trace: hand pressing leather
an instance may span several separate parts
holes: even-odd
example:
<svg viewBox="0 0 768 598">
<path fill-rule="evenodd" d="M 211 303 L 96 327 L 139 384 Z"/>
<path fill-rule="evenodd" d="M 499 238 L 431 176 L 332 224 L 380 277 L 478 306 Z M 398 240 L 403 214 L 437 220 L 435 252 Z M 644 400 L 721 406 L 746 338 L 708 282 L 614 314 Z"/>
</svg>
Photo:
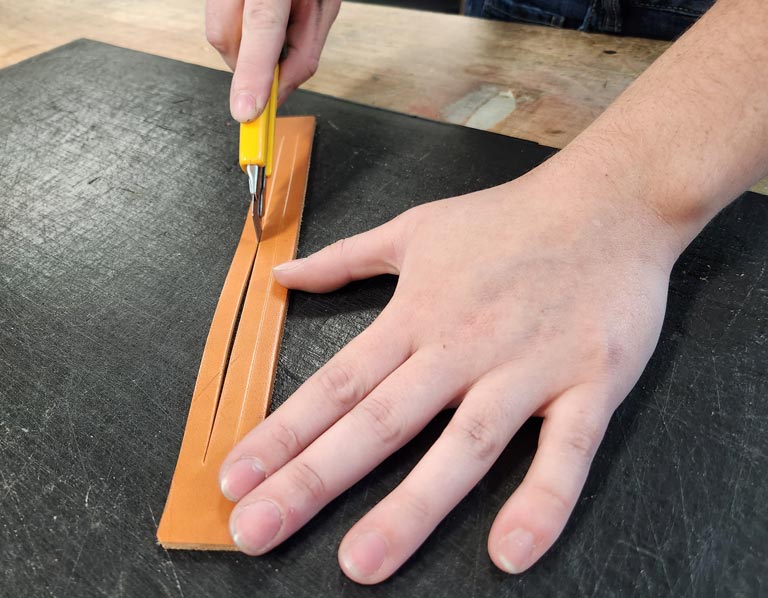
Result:
<svg viewBox="0 0 768 598">
<path fill-rule="evenodd" d="M 284 541 L 326 505 L 414 436 L 443 408 L 457 407 L 445 431 L 406 479 L 350 530 L 340 545 L 339 560 L 346 575 L 361 583 L 378 583 L 396 571 L 489 469 L 521 425 L 532 415 L 544 418 L 537 453 L 524 480 L 499 513 L 487 539 L 489 555 L 499 568 L 515 574 L 531 566 L 557 540 L 574 506 L 611 415 L 638 379 L 657 341 L 664 312 L 669 273 L 679 250 L 679 238 L 642 202 L 622 202 L 610 194 L 580 194 L 557 186 L 547 164 L 517 181 L 480 192 L 420 206 L 378 228 L 334 244 L 309 257 L 278 266 L 273 275 L 286 287 L 324 293 L 354 280 L 385 273 L 400 275 L 396 292 L 376 321 L 325 365 L 234 449 L 220 470 L 222 492 L 237 504 L 230 519 L 233 537 L 239 548 L 250 555 L 262 554 Z"/>
<path fill-rule="evenodd" d="M 282 102 L 294 89 L 313 75 L 317 69 L 321 52 L 331 26 L 337 15 L 341 0 L 206 0 L 206 38 L 234 72 L 230 93 L 230 108 L 233 118 L 241 122 L 253 120 L 262 112 L 269 96 L 274 68 L 280 57 L 284 44 L 288 51 L 281 65 L 277 102 Z"/>
</svg>

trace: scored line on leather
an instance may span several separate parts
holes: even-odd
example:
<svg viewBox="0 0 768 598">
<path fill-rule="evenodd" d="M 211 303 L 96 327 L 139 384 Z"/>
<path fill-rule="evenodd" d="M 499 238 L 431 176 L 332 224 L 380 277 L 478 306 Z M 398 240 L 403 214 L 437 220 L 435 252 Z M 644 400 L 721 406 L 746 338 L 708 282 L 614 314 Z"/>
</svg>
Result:
<svg viewBox="0 0 768 598">
<path fill-rule="evenodd" d="M 237 312 L 227 348 L 226 361 L 218 386 L 213 418 L 211 422 L 202 460 L 203 464 L 207 458 L 218 416 L 220 403 L 232 352 L 236 342 L 238 330 L 247 295 L 247 291 L 251 281 L 253 268 L 258 257 L 259 248 L 261 244 L 257 241 L 251 263 L 251 267 L 245 280 L 238 303 Z M 279 146 L 276 154 L 274 171 L 268 182 L 265 192 L 265 200 L 270 201 L 274 181 L 281 175 L 281 156 L 285 140 L 284 136 L 279 141 Z M 260 328 L 267 311 L 262 309 Z M 250 224 L 250 218 L 246 217 L 245 227 L 248 228 Z M 295 151 L 291 167 L 295 167 Z M 255 209 L 252 201 L 249 210 Z M 283 214 L 288 202 L 284 202 Z M 244 390 L 247 394 L 247 386 Z"/>
<path fill-rule="evenodd" d="M 255 259 L 255 253 L 254 253 L 252 262 L 245 279 L 242 290 L 239 295 L 235 312 L 233 323 L 225 351 L 224 362 L 223 366 L 218 377 L 216 393 L 213 408 L 213 413 L 205 446 L 205 450 L 200 463 L 205 463 L 206 460 L 211 437 L 217 416 L 221 395 L 226 377 L 227 372 L 236 334 L 240 321 L 242 313 L 242 309 L 245 299 L 245 292 L 250 281 L 252 270 L 252 264 Z M 256 253 L 258 250 L 258 241 L 256 247 Z"/>
<path fill-rule="evenodd" d="M 285 194 L 286 198 L 290 198 L 293 187 L 293 177 L 296 165 L 298 143 L 300 139 L 296 138 L 290 155 L 292 159 L 290 167 L 288 171 L 288 182 Z M 241 408 L 237 420 L 235 431 L 235 438 L 239 438 L 242 434 L 241 432 L 243 419 L 245 415 L 246 401 L 242 401 Z M 285 220 L 288 214 L 287 212 L 290 202 L 286 200 L 283 204 L 283 209 L 280 215 L 279 228 L 283 229 L 285 224 Z M 279 248 L 274 244 L 272 253 L 267 261 L 273 265 L 277 265 L 281 261 L 275 256 Z M 267 298 L 272 295 L 272 288 L 274 284 L 274 278 L 270 275 L 266 281 L 267 287 L 265 297 Z M 263 329 L 267 310 L 263 309 L 259 327 L 259 335 Z M 285 138 L 281 139 L 280 152 L 282 151 Z M 295 224 L 298 228 L 299 221 Z M 279 159 L 280 153 L 277 154 Z"/>
</svg>

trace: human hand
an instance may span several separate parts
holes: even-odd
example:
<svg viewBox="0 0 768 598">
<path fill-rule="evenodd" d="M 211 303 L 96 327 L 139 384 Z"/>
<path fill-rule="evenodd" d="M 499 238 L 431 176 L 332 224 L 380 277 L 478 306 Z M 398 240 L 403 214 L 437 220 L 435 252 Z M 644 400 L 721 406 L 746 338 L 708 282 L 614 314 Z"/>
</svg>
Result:
<svg viewBox="0 0 768 598">
<path fill-rule="evenodd" d="M 287 55 L 281 64 L 277 102 L 282 102 L 291 92 L 314 74 L 318 66 L 321 52 L 331 26 L 338 12 L 341 0 L 206 0 L 206 36 L 210 44 L 217 50 L 234 73 L 230 93 L 230 108 L 233 118 L 241 122 L 251 121 L 261 113 L 269 97 L 274 68 L 280 57 L 283 46 L 287 45 Z"/>
<path fill-rule="evenodd" d="M 443 408 L 458 407 L 441 436 L 405 480 L 349 531 L 338 549 L 342 570 L 355 581 L 368 584 L 383 581 L 408 559 L 439 523 L 484 476 L 521 425 L 532 415 L 543 417 L 538 450 L 526 477 L 501 510 L 490 531 L 487 547 L 492 560 L 504 571 L 519 573 L 540 558 L 560 534 L 576 502 L 611 415 L 638 379 L 657 342 L 664 312 L 669 273 L 680 247 L 674 233 L 651 209 L 608 193 L 580 192 L 561 177 L 548 174 L 547 164 L 524 177 L 499 187 L 414 208 L 381 227 L 334 244 L 305 259 L 287 263 L 274 271 L 275 278 L 287 287 L 314 292 L 326 292 L 352 281 L 384 273 L 400 274 L 394 296 L 375 322 L 310 378 L 289 399 L 239 443 L 222 465 L 221 483 L 223 494 L 238 502 L 229 523 L 239 549 L 251 555 L 264 554 L 294 533 L 327 504 L 414 436 Z"/>
</svg>

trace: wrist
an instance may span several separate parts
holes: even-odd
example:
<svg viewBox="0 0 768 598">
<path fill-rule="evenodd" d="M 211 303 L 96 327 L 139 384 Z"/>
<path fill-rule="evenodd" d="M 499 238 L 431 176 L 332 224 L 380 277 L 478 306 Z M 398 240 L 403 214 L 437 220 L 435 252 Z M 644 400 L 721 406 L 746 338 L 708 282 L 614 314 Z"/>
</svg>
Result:
<svg viewBox="0 0 768 598">
<path fill-rule="evenodd" d="M 574 219 L 593 230 L 594 235 L 620 237 L 622 249 L 651 259 L 669 270 L 686 246 L 699 231 L 689 232 L 689 228 L 676 221 L 659 209 L 651 198 L 655 196 L 640 169 L 632 166 L 633 161 L 613 152 L 603 155 L 598 144 L 575 146 L 573 143 L 524 177 L 526 185 L 532 185 L 546 194 L 553 213 L 559 213 L 565 218 Z"/>
<path fill-rule="evenodd" d="M 642 141 L 642 136 L 627 130 L 611 130 L 599 121 L 541 167 L 541 175 L 560 180 L 564 191 L 587 197 L 601 205 L 619 210 L 632 220 L 642 223 L 653 240 L 668 246 L 674 261 L 723 206 L 733 199 L 708 187 L 708 175 L 694 168 L 685 160 L 677 160 L 674 164 L 662 163 L 658 151 L 649 151 Z"/>
</svg>

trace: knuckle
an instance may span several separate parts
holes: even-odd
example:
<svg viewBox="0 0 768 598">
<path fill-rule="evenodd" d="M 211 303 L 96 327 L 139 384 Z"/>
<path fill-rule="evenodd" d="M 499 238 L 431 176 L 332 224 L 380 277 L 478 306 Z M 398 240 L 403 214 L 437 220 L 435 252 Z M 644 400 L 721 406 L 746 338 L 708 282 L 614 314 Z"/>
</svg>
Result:
<svg viewBox="0 0 768 598">
<path fill-rule="evenodd" d="M 586 357 L 588 362 L 591 362 L 596 371 L 606 374 L 613 374 L 622 370 L 628 362 L 629 358 L 629 354 L 626 344 L 626 340 L 618 337 L 615 331 L 611 330 L 606 330 L 602 324 L 595 326 L 593 332 L 587 336 L 592 336 L 593 341 L 588 347 Z"/>
<path fill-rule="evenodd" d="M 339 240 L 333 243 L 333 248 L 334 252 L 338 254 L 342 258 L 348 258 L 352 253 L 355 242 L 353 237 L 346 237 Z"/>
<path fill-rule="evenodd" d="M 305 81 L 312 77 L 317 71 L 319 67 L 319 57 L 315 56 L 310 56 L 307 60 L 304 65 L 304 79 Z"/>
<path fill-rule="evenodd" d="M 432 510 L 428 502 L 421 496 L 412 492 L 403 490 L 397 498 L 397 500 L 407 512 L 411 514 L 416 521 L 430 521 L 433 515 Z"/>
<path fill-rule="evenodd" d="M 271 446 L 289 458 L 301 452 L 302 447 L 297 435 L 294 430 L 284 424 L 276 421 L 272 425 L 270 434 Z"/>
<path fill-rule="evenodd" d="M 251 2 L 245 9 L 243 15 L 243 23 L 244 29 L 276 29 L 281 23 L 281 19 L 279 11 L 274 4 L 261 1 Z"/>
<path fill-rule="evenodd" d="M 594 456 L 602 437 L 602 431 L 600 426 L 588 418 L 586 418 L 581 421 L 562 437 L 561 441 L 563 446 L 563 450 L 568 454 L 574 456 L 580 461 L 590 462 Z"/>
<path fill-rule="evenodd" d="M 408 241 L 413 231 L 407 218 L 404 218 L 405 214 L 401 214 L 386 225 L 386 239 L 384 249 L 387 253 L 385 254 L 389 261 L 398 268 L 403 262 Z"/>
<path fill-rule="evenodd" d="M 405 424 L 397 409 L 395 409 L 391 402 L 385 401 L 378 397 L 370 396 L 359 406 L 359 414 L 363 421 L 362 422 L 364 429 L 369 429 L 386 445 L 397 444 L 403 438 L 405 431 Z"/>
<path fill-rule="evenodd" d="M 396 235 L 390 235 L 387 239 L 385 247 L 385 254 L 388 258 L 390 263 L 393 267 L 393 274 L 398 273 L 400 265 L 403 261 L 403 251 L 404 245 L 401 239 Z"/>
<path fill-rule="evenodd" d="M 610 340 L 605 343 L 605 364 L 610 371 L 614 371 L 622 368 L 628 359 L 628 353 L 623 343 L 618 342 L 614 340 Z"/>
<path fill-rule="evenodd" d="M 220 28 L 211 26 L 206 26 L 206 32 L 205 32 L 207 41 L 218 53 L 223 55 L 229 53 L 230 47 L 230 43 L 228 38 Z"/>
<path fill-rule="evenodd" d="M 467 454 L 480 461 L 485 461 L 497 455 L 501 449 L 501 443 L 494 429 L 493 421 L 487 416 L 472 415 L 463 417 L 454 417 L 446 429 L 451 434 L 460 442 Z"/>
<path fill-rule="evenodd" d="M 627 356 L 623 343 L 615 339 L 609 334 L 604 334 L 598 343 L 595 351 L 598 370 L 607 373 L 613 373 L 620 370 L 626 362 Z"/>
<path fill-rule="evenodd" d="M 336 407 L 346 412 L 357 402 L 362 395 L 352 369 L 350 365 L 330 363 L 318 372 L 316 379 L 316 383 L 323 397 L 329 401 Z"/>
<path fill-rule="evenodd" d="M 335 242 L 332 246 L 333 251 L 337 256 L 338 262 L 343 270 L 346 277 L 353 278 L 354 274 L 350 265 L 353 262 L 352 257 L 354 254 L 354 247 L 356 243 L 356 237 L 349 237 L 347 238 L 343 238 Z"/>
<path fill-rule="evenodd" d="M 435 210 L 435 206 L 431 203 L 424 203 L 412 207 L 399 215 L 394 221 L 400 221 L 404 226 L 408 226 L 414 229 L 418 228 L 423 222 L 433 220 Z"/>
<path fill-rule="evenodd" d="M 313 467 L 303 461 L 295 460 L 288 469 L 289 482 L 312 500 L 317 501 L 324 501 L 327 495 L 326 485 L 322 478 Z"/>
<path fill-rule="evenodd" d="M 572 509 L 572 502 L 563 490 L 550 484 L 536 484 L 533 489 L 537 497 L 536 504 L 545 504 L 550 506 L 556 513 L 559 517 L 566 517 Z"/>
</svg>

